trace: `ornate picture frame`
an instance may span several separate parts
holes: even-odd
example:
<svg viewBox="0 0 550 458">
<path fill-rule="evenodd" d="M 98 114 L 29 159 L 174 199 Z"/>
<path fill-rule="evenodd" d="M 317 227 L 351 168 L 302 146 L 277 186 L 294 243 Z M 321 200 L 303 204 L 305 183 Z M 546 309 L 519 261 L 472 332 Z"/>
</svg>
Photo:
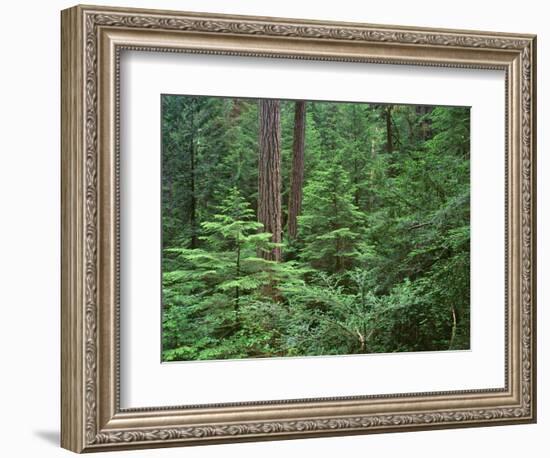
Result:
<svg viewBox="0 0 550 458">
<path fill-rule="evenodd" d="M 529 35 L 373 25 L 86 6 L 78 6 L 62 11 L 62 314 L 62 388 L 61 445 L 72 451 L 83 452 L 260 440 L 525 423 L 536 422 L 536 160 L 536 36 Z M 505 262 L 506 274 L 505 388 L 348 397 L 279 401 L 131 409 L 120 408 L 119 295 L 119 126 L 120 54 L 124 50 L 225 55 L 495 70 L 505 71 L 505 121 L 506 178 Z"/>
</svg>

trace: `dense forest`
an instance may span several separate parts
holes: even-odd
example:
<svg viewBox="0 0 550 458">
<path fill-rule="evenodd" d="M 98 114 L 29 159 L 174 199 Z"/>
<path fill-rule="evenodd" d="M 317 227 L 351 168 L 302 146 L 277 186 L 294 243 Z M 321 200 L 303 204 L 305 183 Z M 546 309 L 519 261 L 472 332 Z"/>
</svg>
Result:
<svg viewBox="0 0 550 458">
<path fill-rule="evenodd" d="M 470 344 L 470 108 L 328 102 L 162 95 L 162 326 L 162 361 L 353 354 L 360 353 L 468 349 Z"/>
</svg>

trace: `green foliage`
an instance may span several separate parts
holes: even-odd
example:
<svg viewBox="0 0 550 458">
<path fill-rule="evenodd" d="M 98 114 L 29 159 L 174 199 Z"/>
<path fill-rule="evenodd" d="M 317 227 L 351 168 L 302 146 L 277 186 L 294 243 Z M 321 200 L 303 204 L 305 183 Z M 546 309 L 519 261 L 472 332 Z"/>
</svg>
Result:
<svg viewBox="0 0 550 458">
<path fill-rule="evenodd" d="M 281 263 L 266 260 L 258 255 L 262 250 L 271 250 L 275 245 L 270 241 L 271 234 L 259 231 L 263 225 L 253 220 L 255 215 L 236 187 L 232 187 L 211 220 L 202 223 L 204 248 L 165 248 L 165 255 L 171 258 L 173 270 L 165 271 L 163 275 L 164 294 L 163 337 L 164 356 L 166 360 L 182 359 L 182 355 L 189 355 L 188 359 L 237 358 L 257 355 L 260 348 L 267 349 L 275 336 L 269 329 L 259 328 L 257 320 L 250 320 L 261 301 L 267 299 L 276 300 L 279 288 L 302 284 L 301 276 L 303 272 L 291 262 Z"/>
<path fill-rule="evenodd" d="M 258 111 L 255 100 L 176 96 L 163 96 L 162 144 L 163 148 L 162 207 L 163 255 L 163 360 L 168 361 L 464 349 L 470 347 L 470 221 L 469 108 L 395 106 L 307 101 L 304 183 L 301 214 L 298 218 L 298 238 L 282 243 L 283 262 L 266 261 L 261 254 L 274 248 L 271 237 L 257 221 Z M 295 103 L 287 100 L 281 104 L 283 228 L 287 212 Z M 391 134 L 392 152 L 386 149 Z"/>
<path fill-rule="evenodd" d="M 327 272 L 342 272 L 352 267 L 355 263 L 359 255 L 359 246 L 361 242 L 360 232 L 362 225 L 362 215 L 353 203 L 353 192 L 346 172 L 339 163 L 326 163 L 326 167 L 316 171 L 304 189 L 303 214 L 298 218 L 298 222 L 301 245 L 299 245 L 300 259 L 315 268 Z"/>
</svg>

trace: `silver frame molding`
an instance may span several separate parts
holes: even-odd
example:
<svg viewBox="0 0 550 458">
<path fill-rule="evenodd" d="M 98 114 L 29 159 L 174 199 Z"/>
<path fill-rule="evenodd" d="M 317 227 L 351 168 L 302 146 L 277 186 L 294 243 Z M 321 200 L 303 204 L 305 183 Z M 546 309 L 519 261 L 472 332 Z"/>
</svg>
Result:
<svg viewBox="0 0 550 458">
<path fill-rule="evenodd" d="M 78 6 L 62 11 L 62 185 L 62 294 L 61 315 L 62 401 L 61 446 L 79 452 L 354 434 L 536 422 L 536 118 L 536 36 L 528 35 L 405 27 L 86 6 Z M 119 401 L 118 287 L 119 267 L 119 72 L 120 52 L 126 49 L 142 51 L 198 53 L 282 58 L 503 70 L 506 75 L 506 191 L 506 218 L 503 229 L 506 235 L 506 342 L 505 387 L 501 389 L 293 400 L 134 409 L 121 409 Z"/>
</svg>

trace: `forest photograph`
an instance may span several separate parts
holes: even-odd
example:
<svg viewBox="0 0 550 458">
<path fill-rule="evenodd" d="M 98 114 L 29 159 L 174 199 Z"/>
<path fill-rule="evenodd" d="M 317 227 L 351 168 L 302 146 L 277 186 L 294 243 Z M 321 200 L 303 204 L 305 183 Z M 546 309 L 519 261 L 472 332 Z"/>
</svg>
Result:
<svg viewBox="0 0 550 458">
<path fill-rule="evenodd" d="M 300 357 L 402 352 L 470 350 L 470 107 L 463 107 L 297 100 L 258 99 L 165 94 L 161 95 L 162 202 L 162 358 L 163 362 L 257 358 Z"/>
</svg>

